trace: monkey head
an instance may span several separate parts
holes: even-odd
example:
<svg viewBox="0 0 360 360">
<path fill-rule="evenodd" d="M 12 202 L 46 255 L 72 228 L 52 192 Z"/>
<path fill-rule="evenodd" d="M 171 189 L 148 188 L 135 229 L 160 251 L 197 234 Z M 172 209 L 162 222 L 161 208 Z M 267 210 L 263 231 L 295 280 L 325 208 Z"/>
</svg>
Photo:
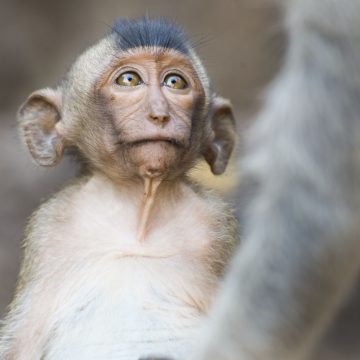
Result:
<svg viewBox="0 0 360 360">
<path fill-rule="evenodd" d="M 42 89 L 31 94 L 19 112 L 20 127 L 24 138 L 35 161 L 43 166 L 53 166 L 60 160 L 65 149 L 72 149 L 83 161 L 84 166 L 91 171 L 100 171 L 115 180 L 130 179 L 147 176 L 152 177 L 172 178 L 186 172 L 199 158 L 204 157 L 216 175 L 224 171 L 234 145 L 235 133 L 235 123 L 230 103 L 226 100 L 215 96 L 211 90 L 206 72 L 183 30 L 176 25 L 163 19 L 152 20 L 144 18 L 140 20 L 120 20 L 115 23 L 110 34 L 79 57 L 57 89 Z"/>
</svg>

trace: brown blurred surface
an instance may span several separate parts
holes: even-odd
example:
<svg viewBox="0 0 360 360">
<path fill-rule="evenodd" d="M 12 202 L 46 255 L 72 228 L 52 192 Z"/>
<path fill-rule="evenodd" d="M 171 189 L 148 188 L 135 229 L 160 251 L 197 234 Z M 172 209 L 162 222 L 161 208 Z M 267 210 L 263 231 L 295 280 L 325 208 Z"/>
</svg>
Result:
<svg viewBox="0 0 360 360">
<path fill-rule="evenodd" d="M 66 160 L 55 169 L 41 169 L 32 164 L 29 157 L 17 137 L 15 115 L 17 108 L 30 92 L 38 88 L 55 85 L 78 54 L 108 31 L 115 17 L 137 17 L 147 14 L 154 16 L 167 16 L 183 24 L 199 45 L 198 50 L 205 63 L 214 86 L 218 93 L 231 99 L 242 122 L 255 109 L 264 86 L 273 75 L 279 63 L 283 49 L 276 9 L 269 5 L 264 6 L 257 0 L 196 0 L 131 0 L 123 1 L 107 0 L 101 1 L 91 0 L 65 1 L 43 0 L 1 0 L 0 6 L 0 200 L 0 319 L 11 298 L 15 284 L 21 250 L 21 238 L 26 219 L 35 207 L 75 173 L 74 166 Z M 360 292 L 355 290 L 352 298 L 313 359 L 348 360 L 360 358 L 360 344 L 356 341 L 360 328 Z"/>
</svg>

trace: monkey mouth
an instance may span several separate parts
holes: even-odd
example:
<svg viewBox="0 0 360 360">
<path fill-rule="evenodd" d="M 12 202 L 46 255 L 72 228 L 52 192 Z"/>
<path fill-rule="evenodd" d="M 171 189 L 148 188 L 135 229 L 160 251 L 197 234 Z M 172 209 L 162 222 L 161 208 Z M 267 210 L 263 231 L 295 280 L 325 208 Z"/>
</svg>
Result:
<svg viewBox="0 0 360 360">
<path fill-rule="evenodd" d="M 184 142 L 174 138 L 160 137 L 156 137 L 158 138 L 149 138 L 141 139 L 134 141 L 130 142 L 129 145 L 134 146 L 139 146 L 154 143 L 163 143 L 171 145 L 178 148 L 185 148 L 185 146 Z"/>
</svg>

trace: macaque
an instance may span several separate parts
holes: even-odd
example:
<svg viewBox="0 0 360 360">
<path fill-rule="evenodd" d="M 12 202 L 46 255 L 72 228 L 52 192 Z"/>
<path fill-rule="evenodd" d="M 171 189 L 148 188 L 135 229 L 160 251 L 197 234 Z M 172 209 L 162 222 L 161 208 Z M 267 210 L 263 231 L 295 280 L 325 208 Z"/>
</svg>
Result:
<svg viewBox="0 0 360 360">
<path fill-rule="evenodd" d="M 3 324 L 0 337 L 0 359 L 5 360 L 82 360 L 101 359 L 134 360 L 155 355 L 185 359 L 191 355 L 200 329 L 239 236 L 237 224 L 231 208 L 209 191 L 190 181 L 186 174 L 203 157 L 216 175 L 224 172 L 235 143 L 235 122 L 230 102 L 214 94 L 206 72 L 183 29 L 167 20 L 144 18 L 140 20 L 118 20 L 108 35 L 78 58 L 60 85 L 54 89 L 47 88 L 32 93 L 19 110 L 19 123 L 22 136 L 34 160 L 42 166 L 55 166 L 65 153 L 74 156 L 81 165 L 80 175 L 70 184 L 43 204 L 32 216 L 26 230 L 24 255 L 15 297 Z"/>
<path fill-rule="evenodd" d="M 249 185 L 252 189 L 249 204 L 242 210 L 244 214 L 242 244 L 234 259 L 229 274 L 211 315 L 212 320 L 195 356 L 190 359 L 203 360 L 299 360 L 308 358 L 354 283 L 360 268 L 360 0 L 289 0 L 283 2 L 286 28 L 288 32 L 288 48 L 282 69 L 270 88 L 263 108 L 253 127 L 247 134 L 246 154 L 241 166 L 243 192 Z"/>
</svg>

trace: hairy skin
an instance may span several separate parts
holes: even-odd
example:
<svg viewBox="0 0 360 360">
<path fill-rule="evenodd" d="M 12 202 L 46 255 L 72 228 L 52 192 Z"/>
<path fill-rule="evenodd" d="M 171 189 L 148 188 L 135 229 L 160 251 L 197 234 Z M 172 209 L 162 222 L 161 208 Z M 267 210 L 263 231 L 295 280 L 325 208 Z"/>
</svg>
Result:
<svg viewBox="0 0 360 360">
<path fill-rule="evenodd" d="M 180 182 L 162 190 L 159 194 L 155 209 L 157 216 L 152 222 L 152 229 L 143 243 L 137 240 L 137 214 L 143 196 L 138 186 L 127 190 L 114 186 L 104 175 L 96 174 L 81 178 L 43 205 L 33 216 L 29 224 L 25 255 L 18 290 L 5 326 L 0 350 L 5 351 L 4 359 L 71 359 L 112 358 L 133 359 L 145 354 L 161 353 L 184 358 L 192 351 L 195 334 L 214 294 L 226 259 L 231 253 L 232 242 L 236 234 L 228 233 L 228 228 L 236 229 L 227 209 L 217 201 Z M 173 229 L 180 225 L 181 231 L 174 233 Z M 208 226 L 209 221 L 215 225 L 211 230 Z M 193 239 L 195 226 L 197 242 Z M 222 242 L 216 243 L 211 240 L 217 238 Z M 137 340 L 137 346 L 131 346 Z"/>
<path fill-rule="evenodd" d="M 230 103 L 211 92 L 205 71 L 181 29 L 163 20 L 151 20 L 146 18 L 138 21 L 123 20 L 115 24 L 113 32 L 79 57 L 61 85 L 55 89 L 43 89 L 32 93 L 19 111 L 21 133 L 35 161 L 42 166 L 56 166 L 65 151 L 70 151 L 80 162 L 83 171 L 73 182 L 43 204 L 32 216 L 25 234 L 25 251 L 16 294 L 0 333 L 0 359 L 5 360 L 64 360 L 116 359 L 131 360 L 154 355 L 189 358 L 195 346 L 196 336 L 211 304 L 239 236 L 236 222 L 230 208 L 214 195 L 188 180 L 187 173 L 199 159 L 205 158 L 214 173 L 221 174 L 225 169 L 234 145 L 235 124 Z"/>
<path fill-rule="evenodd" d="M 360 258 L 360 190 L 360 2 L 356 0 L 289 0 L 284 3 L 285 21 L 289 37 L 289 46 L 283 67 L 268 92 L 264 107 L 256 123 L 247 136 L 247 153 L 242 164 L 245 186 L 250 186 L 254 191 L 244 217 L 244 242 L 233 261 L 231 270 L 214 309 L 208 332 L 194 360 L 289 360 L 306 359 L 333 317 L 339 305 L 346 296 L 359 272 Z"/>
</svg>

